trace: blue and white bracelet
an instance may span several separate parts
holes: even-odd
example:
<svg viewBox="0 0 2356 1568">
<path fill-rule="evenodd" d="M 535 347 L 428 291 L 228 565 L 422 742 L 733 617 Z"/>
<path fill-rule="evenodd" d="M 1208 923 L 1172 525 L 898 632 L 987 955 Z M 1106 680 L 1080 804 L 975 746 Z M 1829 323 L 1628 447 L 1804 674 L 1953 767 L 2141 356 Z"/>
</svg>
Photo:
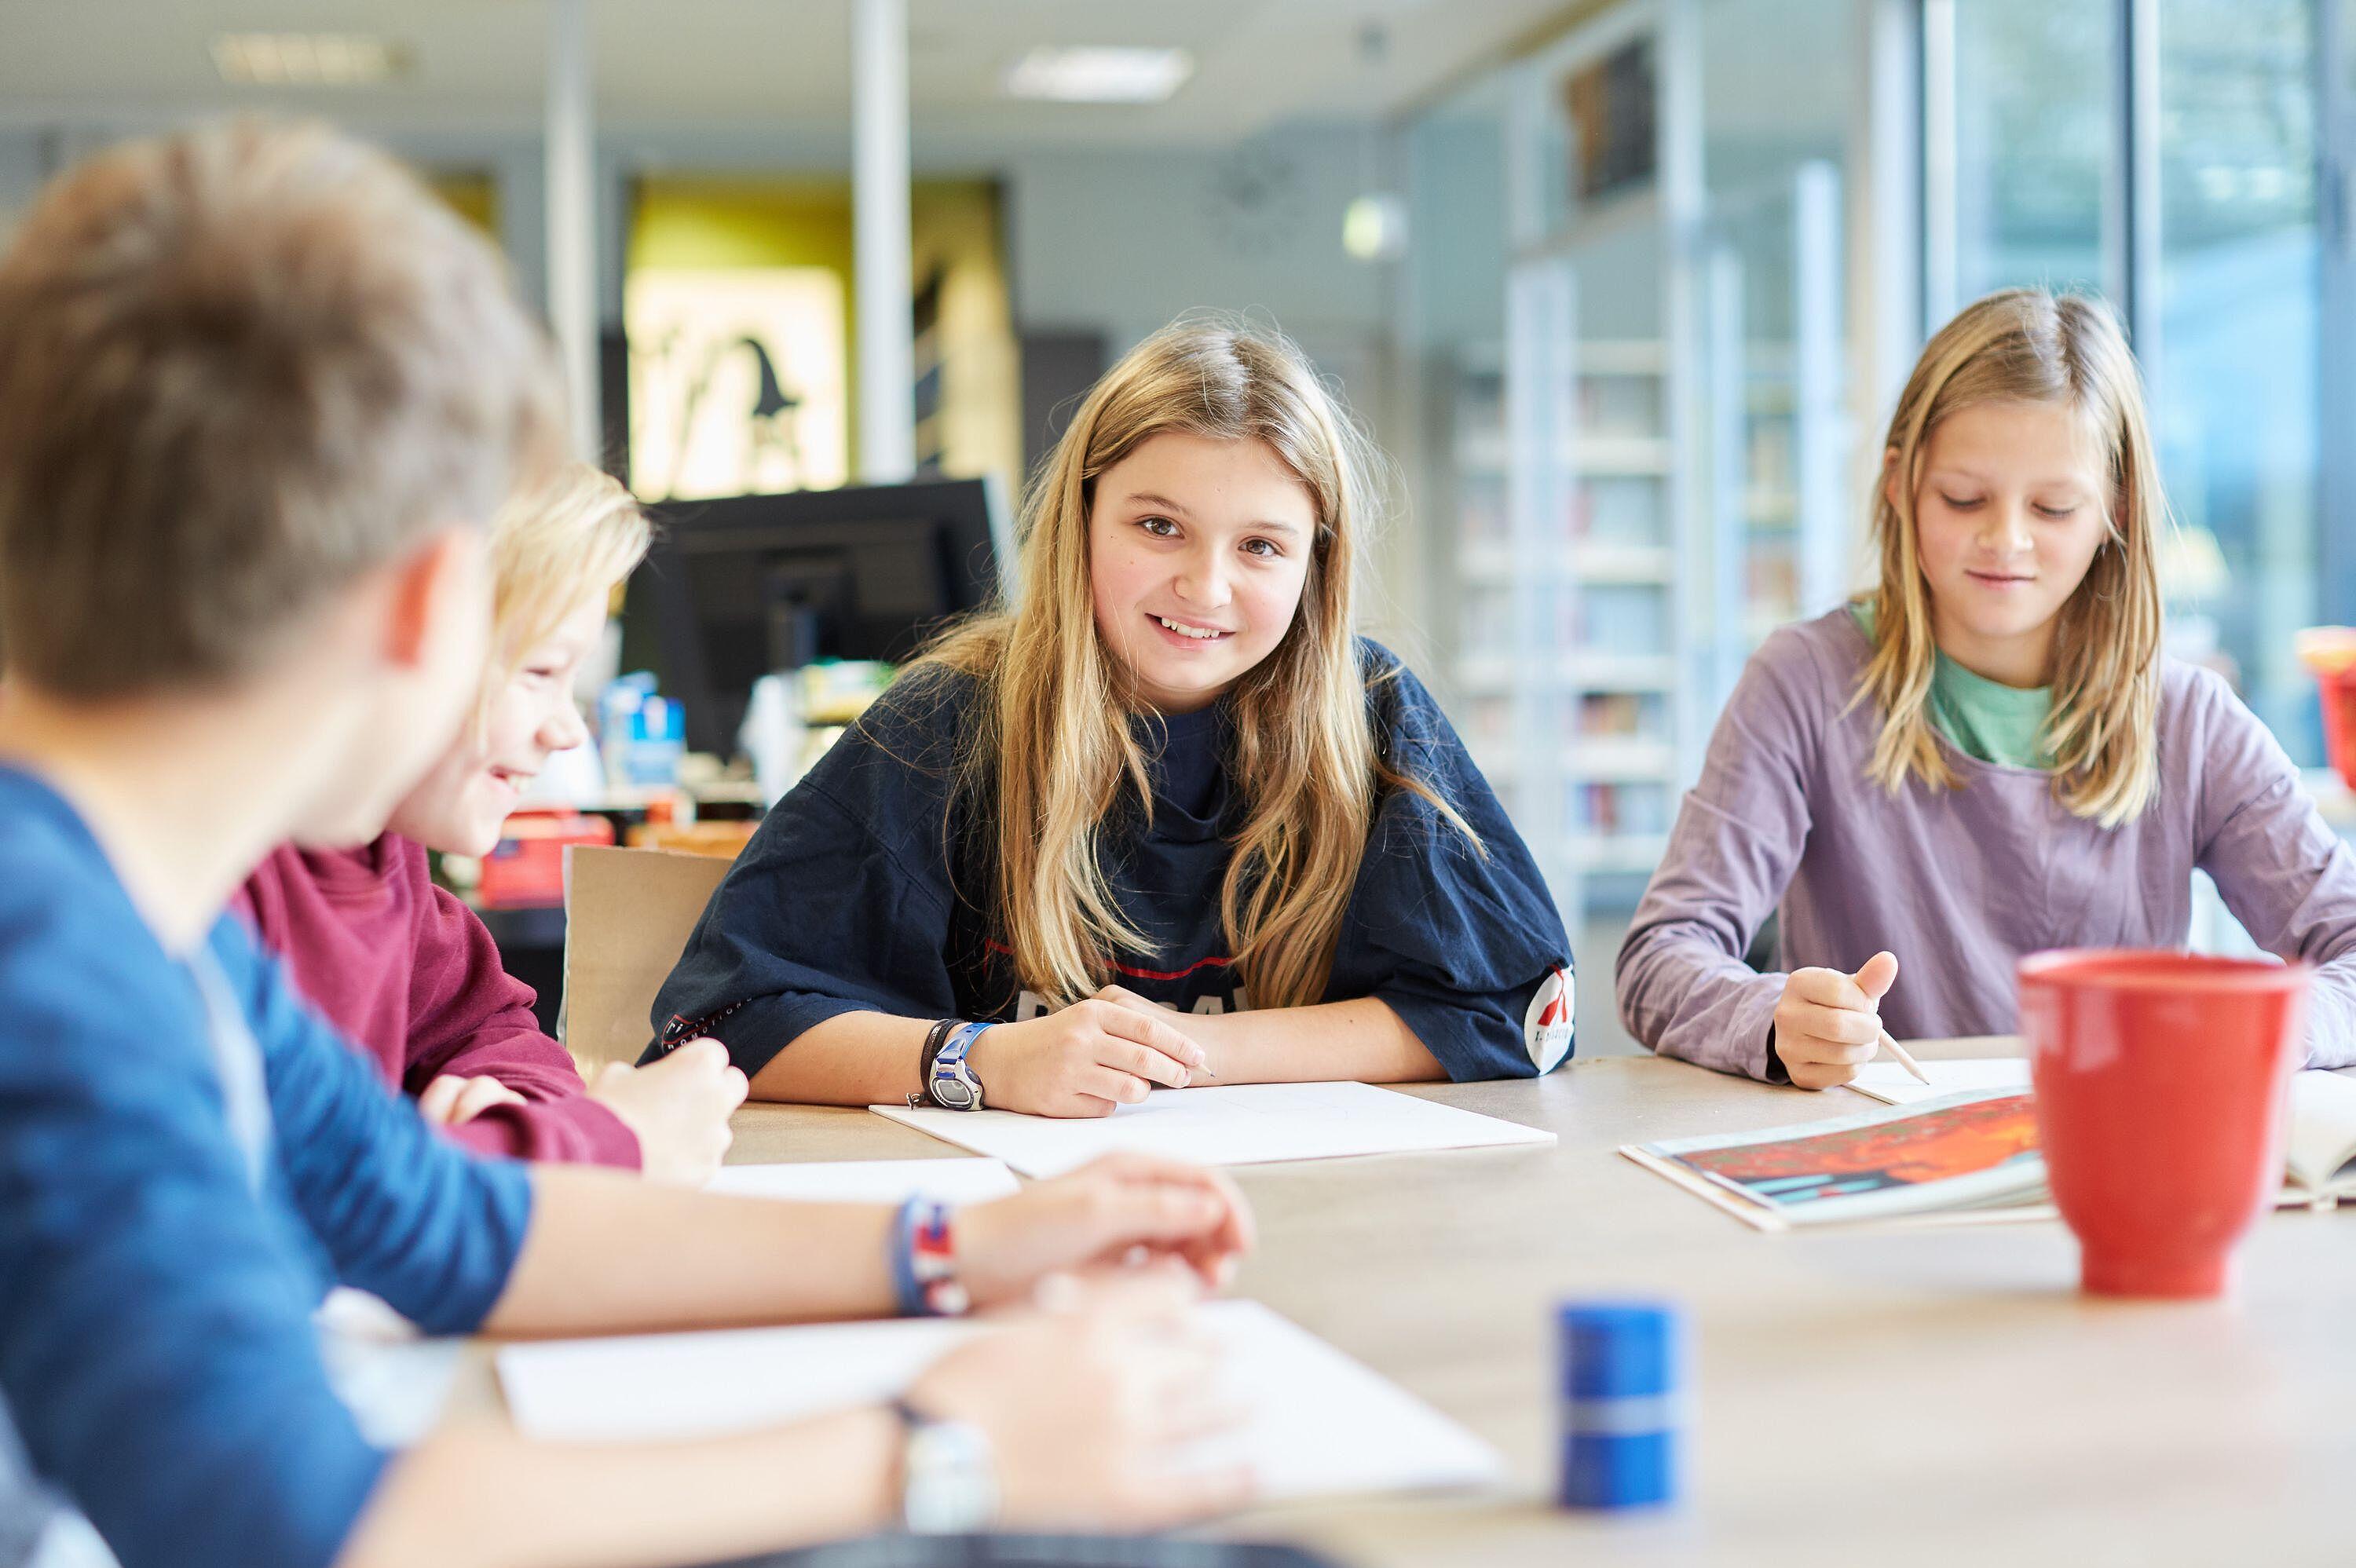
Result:
<svg viewBox="0 0 2356 1568">
<path fill-rule="evenodd" d="M 918 1196 L 907 1200 L 896 1213 L 890 1235 L 889 1253 L 896 1306 L 901 1316 L 962 1317 L 971 1307 L 969 1295 L 956 1276 L 952 1206 Z"/>
</svg>

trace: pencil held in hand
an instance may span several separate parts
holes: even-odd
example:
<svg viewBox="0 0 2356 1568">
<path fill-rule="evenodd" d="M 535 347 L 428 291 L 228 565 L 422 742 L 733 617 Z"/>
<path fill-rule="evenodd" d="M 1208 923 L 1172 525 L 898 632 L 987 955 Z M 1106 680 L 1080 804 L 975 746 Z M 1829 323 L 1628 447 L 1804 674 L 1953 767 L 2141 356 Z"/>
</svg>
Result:
<svg viewBox="0 0 2356 1568">
<path fill-rule="evenodd" d="M 1875 954 L 1853 975 L 1831 968 L 1801 968 L 1788 975 L 1772 1015 L 1772 1048 L 1794 1086 L 1818 1091 L 1853 1081 L 1858 1067 L 1879 1054 L 1886 1039 L 1879 1016 L 1879 1004 L 1896 981 L 1899 965 L 1894 955 L 1885 952 Z"/>
<path fill-rule="evenodd" d="M 1879 1033 L 1879 1045 L 1900 1062 L 1917 1081 L 1928 1086 L 1931 1081 L 1920 1064 L 1884 1029 Z"/>
</svg>

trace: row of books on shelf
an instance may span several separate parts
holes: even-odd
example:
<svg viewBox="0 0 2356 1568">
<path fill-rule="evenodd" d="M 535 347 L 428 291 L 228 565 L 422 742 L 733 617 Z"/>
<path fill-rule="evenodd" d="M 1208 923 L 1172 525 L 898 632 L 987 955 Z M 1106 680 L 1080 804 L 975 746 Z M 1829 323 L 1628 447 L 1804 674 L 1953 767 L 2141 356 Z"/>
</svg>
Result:
<svg viewBox="0 0 2356 1568">
<path fill-rule="evenodd" d="M 1665 779 L 1638 782 L 1589 782 L 1577 784 L 1571 794 L 1569 827 L 1574 837 L 1647 837 L 1665 835 L 1670 824 L 1673 808 L 1671 784 Z"/>
<path fill-rule="evenodd" d="M 1574 545 L 1589 540 L 1637 545 L 1664 538 L 1667 532 L 1663 489 L 1642 477 L 1590 473 L 1579 475 L 1572 485 L 1559 522 L 1539 531 L 1547 542 Z M 1457 539 L 1470 547 L 1510 541 L 1514 531 L 1504 473 L 1493 470 L 1464 477 L 1459 487 Z M 1741 529 L 1755 539 L 1773 539 L 1798 531 L 1798 498 L 1788 487 L 1754 483 L 1740 496 Z"/>
<path fill-rule="evenodd" d="M 1665 696 L 1655 693 L 1596 691 L 1580 694 L 1573 698 L 1558 697 L 1540 701 L 1539 728 L 1547 733 L 1569 736 L 1574 745 L 1634 741 L 1665 733 L 1668 717 Z M 1513 741 L 1516 731 L 1515 707 L 1511 697 L 1491 694 L 1472 698 L 1465 710 L 1464 734 L 1469 744 L 1501 747 Z"/>
<path fill-rule="evenodd" d="M 1572 837 L 1660 836 L 1667 832 L 1674 808 L 1676 759 L 1669 748 L 1616 740 L 1569 743 L 1554 754 L 1550 776 L 1559 786 L 1559 805 L 1548 807 L 1557 791 L 1536 787 L 1546 779 L 1526 777 L 1519 764 L 1522 752 L 1474 747 L 1473 759 L 1494 784 L 1506 790 L 1526 817 L 1558 809 L 1561 832 Z M 1601 776 L 1585 763 L 1617 754 L 1639 763 L 1623 776 Z"/>
<path fill-rule="evenodd" d="M 1579 656 L 1549 671 L 1544 660 L 1553 650 L 1611 650 L 1600 656 L 1622 665 L 1619 676 L 1598 668 L 1593 684 L 1609 688 L 1638 669 L 1632 686 L 1639 690 L 1675 675 L 1669 650 L 1672 606 L 1667 590 L 1671 558 L 1665 550 L 1614 550 L 1598 547 L 1580 560 L 1592 575 L 1567 576 L 1556 582 L 1534 571 L 1513 572 L 1501 561 L 1494 573 L 1475 581 L 1463 603 L 1461 680 L 1468 688 L 1487 688 L 1513 684 L 1516 670 L 1528 667 L 1538 683 L 1580 682 Z M 1740 631 L 1753 644 L 1800 613 L 1796 565 L 1785 557 L 1754 557 L 1748 560 Z M 1516 592 L 1533 588 L 1545 591 L 1532 605 L 1526 626 L 1517 616 Z M 1547 650 L 1533 662 L 1530 649 Z"/>
<path fill-rule="evenodd" d="M 1629 357 L 1590 353 L 1574 368 L 1578 419 L 1582 427 L 1657 432 L 1664 425 L 1662 364 Z M 1505 421 L 1505 379 L 1501 368 L 1483 368 L 1457 379 L 1455 405 L 1461 427 L 1501 427 Z"/>
<path fill-rule="evenodd" d="M 1632 544 L 1655 543 L 1667 537 L 1669 528 L 1662 486 L 1646 479 L 1628 475 L 1589 475 L 1571 485 L 1558 522 L 1538 531 L 1543 537 L 1569 544 L 1590 541 Z M 1467 476 L 1460 487 L 1458 536 L 1466 542 L 1505 541 L 1513 536 L 1507 488 L 1500 472 Z"/>
</svg>

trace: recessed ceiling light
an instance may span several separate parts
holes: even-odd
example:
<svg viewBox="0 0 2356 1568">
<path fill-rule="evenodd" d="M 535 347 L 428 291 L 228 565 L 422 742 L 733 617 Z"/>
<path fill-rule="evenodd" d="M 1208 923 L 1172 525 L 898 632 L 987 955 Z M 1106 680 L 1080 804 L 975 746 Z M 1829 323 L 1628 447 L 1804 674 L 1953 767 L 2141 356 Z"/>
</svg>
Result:
<svg viewBox="0 0 2356 1568">
<path fill-rule="evenodd" d="M 227 81 L 242 84 L 284 85 L 348 85 L 381 82 L 409 73 L 414 61 L 407 47 L 380 37 L 359 34 L 263 33 L 221 34 L 212 42 L 211 54 L 219 74 Z"/>
<path fill-rule="evenodd" d="M 1176 48 L 1088 46 L 1063 48 L 1041 46 L 1031 50 L 1007 72 L 1004 91 L 1017 98 L 1072 102 L 1113 103 L 1151 103 L 1169 100 L 1192 75 L 1194 61 L 1186 50 Z"/>
</svg>

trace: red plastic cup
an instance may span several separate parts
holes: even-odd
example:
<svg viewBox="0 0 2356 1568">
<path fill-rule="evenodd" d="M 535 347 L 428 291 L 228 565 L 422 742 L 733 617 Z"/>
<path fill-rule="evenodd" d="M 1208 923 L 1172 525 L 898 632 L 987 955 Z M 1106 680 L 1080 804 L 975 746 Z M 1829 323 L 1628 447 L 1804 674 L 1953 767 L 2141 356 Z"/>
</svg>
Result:
<svg viewBox="0 0 2356 1568">
<path fill-rule="evenodd" d="M 2309 968 L 2174 953 L 2076 949 L 2032 955 L 2018 965 L 2020 1025 L 2029 1043 L 2040 1141 L 2055 1203 L 2082 1244 L 2082 1288 L 2110 1296 L 2198 1297 L 2222 1295 L 2231 1286 L 2234 1249 L 2281 1187 L 2289 1075 L 2301 1058 Z"/>
<path fill-rule="evenodd" d="M 2328 672 L 2317 671 L 2327 760 L 2351 789 L 2356 789 L 2356 668 Z"/>
</svg>

